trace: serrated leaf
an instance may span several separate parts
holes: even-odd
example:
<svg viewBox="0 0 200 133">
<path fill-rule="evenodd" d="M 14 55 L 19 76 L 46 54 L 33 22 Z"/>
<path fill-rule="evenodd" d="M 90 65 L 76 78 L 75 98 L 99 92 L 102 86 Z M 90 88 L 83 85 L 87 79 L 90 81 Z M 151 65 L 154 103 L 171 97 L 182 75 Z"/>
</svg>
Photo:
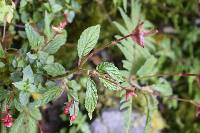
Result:
<svg viewBox="0 0 200 133">
<path fill-rule="evenodd" d="M 13 126 L 11 128 L 10 133 L 20 133 L 22 128 L 22 125 L 24 125 L 25 114 L 24 113 L 20 113 L 20 114 L 14 122 Z"/>
<path fill-rule="evenodd" d="M 116 65 L 113 64 L 108 62 L 104 62 L 100 64 L 99 64 L 96 69 L 98 71 L 101 73 L 105 73 L 109 74 L 112 78 L 118 82 L 123 82 L 124 81 L 120 72 L 118 68 L 114 66 Z"/>
<path fill-rule="evenodd" d="M 102 82 L 105 88 L 106 88 L 112 91 L 115 90 L 117 90 L 118 89 L 116 85 L 115 85 L 110 81 L 106 80 L 102 78 L 98 78 L 100 79 L 100 82 Z"/>
<path fill-rule="evenodd" d="M 19 94 L 19 100 L 22 106 L 23 105 L 24 106 L 28 104 L 29 100 L 30 94 L 29 92 L 21 91 Z"/>
<path fill-rule="evenodd" d="M 23 79 L 24 81 L 28 80 L 30 82 L 28 83 L 33 83 L 34 81 L 34 77 L 32 69 L 30 65 L 26 66 L 23 70 Z"/>
<path fill-rule="evenodd" d="M 33 107 L 29 107 L 29 111 L 31 116 L 32 117 L 36 120 L 41 120 L 42 118 L 41 112 L 40 112 L 39 108 Z"/>
<path fill-rule="evenodd" d="M 67 34 L 64 30 L 61 34 L 57 34 L 54 38 L 53 36 L 53 39 L 49 41 L 49 43 L 45 46 L 43 50 L 48 53 L 51 54 L 52 54 L 56 53 L 59 49 L 59 48 L 65 44 L 67 36 Z"/>
<path fill-rule="evenodd" d="M 156 62 L 157 62 L 157 59 L 153 56 L 152 56 L 148 59 L 147 59 L 143 66 L 137 71 L 137 75 L 142 76 L 148 75 L 153 73 L 151 72 L 155 72 L 152 70 L 154 70 Z"/>
<path fill-rule="evenodd" d="M 30 81 L 27 80 L 25 81 L 21 81 L 12 83 L 16 88 L 22 91 L 35 92 L 36 90 L 36 86 L 33 84 L 28 82 Z"/>
<path fill-rule="evenodd" d="M 32 28 L 33 27 L 28 24 L 26 24 L 25 27 L 26 34 L 29 41 L 29 43 L 32 49 L 36 50 L 40 48 L 44 43 L 44 37 L 41 36 Z"/>
<path fill-rule="evenodd" d="M 100 25 L 95 25 L 97 26 L 92 26 L 83 31 L 78 41 L 78 45 L 77 47 L 78 51 L 78 55 L 80 59 L 88 54 L 95 46 L 99 38 L 100 30 Z"/>
<path fill-rule="evenodd" d="M 26 131 L 26 133 L 36 133 L 37 131 L 37 121 L 34 119 L 29 115 L 27 119 L 26 117 L 27 126 Z"/>
<path fill-rule="evenodd" d="M 123 126 L 124 124 L 123 128 L 123 132 L 126 133 L 130 133 L 130 131 L 132 127 L 131 124 L 132 126 L 132 97 L 130 97 L 128 101 L 127 101 L 125 97 L 126 93 L 123 89 L 121 93 L 120 109 L 122 111 L 123 115 Z"/>
<path fill-rule="evenodd" d="M 160 82 L 156 84 L 151 86 L 152 89 L 157 91 L 160 92 L 161 95 L 164 96 L 168 96 L 172 95 L 172 89 L 170 85 L 166 80 L 161 78 L 159 81 Z"/>
<path fill-rule="evenodd" d="M 95 109 L 97 102 L 98 97 L 97 92 L 96 85 L 94 81 L 92 79 L 88 78 L 88 80 L 86 86 L 87 87 L 85 101 L 85 107 L 88 112 L 88 115 L 91 120 L 92 118 L 92 113 Z"/>
<path fill-rule="evenodd" d="M 8 91 L 7 91 L 4 89 L 0 87 L 0 101 L 4 100 L 8 95 Z"/>
<path fill-rule="evenodd" d="M 49 75 L 53 76 L 56 76 L 61 75 L 65 73 L 65 69 L 61 64 L 57 63 L 51 63 L 53 64 L 49 64 L 43 67 L 45 68 L 43 68 Z"/>
<path fill-rule="evenodd" d="M 147 104 L 146 109 L 147 107 L 146 120 L 146 121 L 144 133 L 148 133 L 149 129 L 150 131 L 152 118 L 154 111 L 156 111 L 157 110 L 158 102 L 155 96 L 143 94 L 145 95 L 146 102 Z"/>
<path fill-rule="evenodd" d="M 54 0 L 49 0 L 49 2 L 51 6 L 51 8 L 54 14 L 55 13 L 61 11 L 63 7 Z"/>
<path fill-rule="evenodd" d="M 53 87 L 53 88 L 48 89 L 45 93 L 41 95 L 41 98 L 34 102 L 34 106 L 37 107 L 38 107 L 42 105 L 46 104 L 51 101 L 56 99 L 57 98 L 62 94 L 63 90 L 62 89 L 57 87 Z"/>
<path fill-rule="evenodd" d="M 14 105 L 16 109 L 20 112 L 24 111 L 23 110 L 23 107 L 17 99 L 15 97 L 14 101 Z"/>
<path fill-rule="evenodd" d="M 29 113 L 25 112 L 22 112 L 15 121 L 12 127 L 11 128 L 10 133 L 36 133 L 37 129 L 37 121 L 30 116 Z"/>
<path fill-rule="evenodd" d="M 52 15 L 48 14 L 46 10 L 45 12 L 44 25 L 44 32 L 48 39 L 51 37 L 52 33 L 50 25 L 52 20 Z"/>
</svg>

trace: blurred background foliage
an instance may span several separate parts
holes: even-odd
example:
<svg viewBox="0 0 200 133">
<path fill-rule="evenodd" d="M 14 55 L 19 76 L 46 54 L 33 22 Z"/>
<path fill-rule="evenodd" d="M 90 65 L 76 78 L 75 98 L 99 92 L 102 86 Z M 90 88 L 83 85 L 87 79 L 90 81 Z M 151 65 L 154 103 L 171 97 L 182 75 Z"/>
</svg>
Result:
<svg viewBox="0 0 200 133">
<path fill-rule="evenodd" d="M 94 25 L 98 23 L 102 25 L 99 45 L 112 41 L 119 32 L 112 21 L 123 22 L 118 9 L 120 7 L 124 8 L 127 14 L 130 15 L 130 0 L 69 0 L 15 0 L 14 19 L 8 24 L 7 22 L 6 29 L 5 39 L 2 44 L 4 48 L 15 48 L 26 47 L 25 39 L 24 24 L 28 22 L 35 26 L 40 33 L 44 23 L 45 11 L 49 13 L 54 25 L 58 25 L 63 19 L 63 13 L 67 13 L 69 23 L 66 28 L 68 33 L 67 44 L 65 45 L 56 53 L 55 58 L 68 69 L 70 69 L 77 65 L 77 61 L 76 44 L 81 32 L 89 26 Z M 158 34 L 154 36 L 155 41 L 152 52 L 158 59 L 157 68 L 159 73 L 180 73 L 184 72 L 189 73 L 200 73 L 200 51 L 199 47 L 200 39 L 200 4 L 198 0 L 141 0 L 141 17 L 149 21 L 159 30 Z M 162 116 L 155 115 L 153 119 L 154 125 L 157 125 L 157 128 L 164 127 L 163 132 L 178 133 L 176 132 L 189 133 L 198 133 L 200 130 L 199 119 L 195 117 L 195 108 L 191 105 L 174 101 L 168 102 L 164 99 L 160 99 L 159 108 Z M 200 103 L 200 84 L 195 77 L 187 77 L 165 76 L 172 86 L 174 94 L 187 99 L 192 99 Z M 101 61 L 106 60 L 113 62 L 120 68 L 123 69 L 123 63 L 119 61 L 125 58 L 122 53 L 116 46 L 108 50 L 103 51 L 91 59 L 87 67 L 93 67 Z M 111 108 L 119 108 L 119 96 L 100 88 L 98 93 L 99 95 L 99 99 L 96 111 L 96 118 L 104 109 Z M 71 132 L 79 130 L 87 132 L 87 122 L 90 123 L 86 116 L 82 115 L 70 129 Z M 80 105 L 84 105 L 83 101 L 85 89 L 79 90 L 80 100 Z M 79 84 L 83 87 L 87 79 L 79 78 Z M 4 22 L 0 20 L 2 31 L 4 26 Z M 164 125 L 160 120 L 163 116 L 165 123 Z M 13 8 L 12 4 L 6 1 L 10 7 L 8 8 Z M 59 132 L 64 132 L 69 129 L 64 128 Z M 80 107 L 81 112 L 85 112 L 84 108 Z M 158 81 L 158 78 L 152 78 L 153 81 Z M 61 115 L 62 119 L 66 121 L 66 118 Z M 132 105 L 137 107 L 137 102 Z M 77 86 L 78 83 L 72 83 Z M 3 32 L 1 33 L 1 37 L 3 36 Z"/>
</svg>

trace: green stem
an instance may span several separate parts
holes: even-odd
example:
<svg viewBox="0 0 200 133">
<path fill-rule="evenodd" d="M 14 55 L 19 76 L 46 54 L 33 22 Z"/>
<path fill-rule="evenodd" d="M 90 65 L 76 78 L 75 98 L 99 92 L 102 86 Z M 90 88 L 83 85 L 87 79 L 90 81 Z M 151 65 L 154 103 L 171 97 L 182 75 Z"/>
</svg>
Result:
<svg viewBox="0 0 200 133">
<path fill-rule="evenodd" d="M 200 74 L 190 73 L 167 73 L 163 74 L 159 74 L 147 75 L 142 77 L 134 78 L 134 80 L 138 80 L 146 78 L 158 77 L 169 76 L 176 76 L 185 77 L 192 76 L 197 77 L 195 76 L 200 76 Z"/>
</svg>

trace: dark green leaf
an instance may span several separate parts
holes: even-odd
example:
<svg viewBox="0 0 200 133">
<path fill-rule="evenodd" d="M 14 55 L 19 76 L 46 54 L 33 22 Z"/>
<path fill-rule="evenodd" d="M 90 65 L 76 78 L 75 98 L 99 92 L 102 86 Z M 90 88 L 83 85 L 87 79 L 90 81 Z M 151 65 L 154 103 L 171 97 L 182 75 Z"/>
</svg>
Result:
<svg viewBox="0 0 200 133">
<path fill-rule="evenodd" d="M 108 62 L 104 62 L 100 64 L 99 64 L 96 69 L 101 73 L 105 73 L 109 74 L 112 78 L 118 82 L 123 82 L 124 81 L 120 72 L 118 68 L 114 66 L 114 64 Z"/>
</svg>

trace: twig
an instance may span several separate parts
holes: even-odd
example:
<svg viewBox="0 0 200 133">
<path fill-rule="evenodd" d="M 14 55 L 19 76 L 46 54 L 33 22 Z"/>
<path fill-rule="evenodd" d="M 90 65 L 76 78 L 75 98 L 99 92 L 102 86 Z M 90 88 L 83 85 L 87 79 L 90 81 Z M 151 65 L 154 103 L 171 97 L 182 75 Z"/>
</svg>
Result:
<svg viewBox="0 0 200 133">
<path fill-rule="evenodd" d="M 133 35 L 131 34 L 133 33 L 130 34 L 118 39 L 107 44 L 102 46 L 102 47 L 95 49 L 94 50 L 94 51 L 86 56 L 81 62 L 79 66 L 80 68 L 85 64 L 87 60 L 93 56 L 95 54 L 96 54 L 101 51 L 105 49 L 106 48 L 113 46 L 125 39 Z"/>
</svg>

